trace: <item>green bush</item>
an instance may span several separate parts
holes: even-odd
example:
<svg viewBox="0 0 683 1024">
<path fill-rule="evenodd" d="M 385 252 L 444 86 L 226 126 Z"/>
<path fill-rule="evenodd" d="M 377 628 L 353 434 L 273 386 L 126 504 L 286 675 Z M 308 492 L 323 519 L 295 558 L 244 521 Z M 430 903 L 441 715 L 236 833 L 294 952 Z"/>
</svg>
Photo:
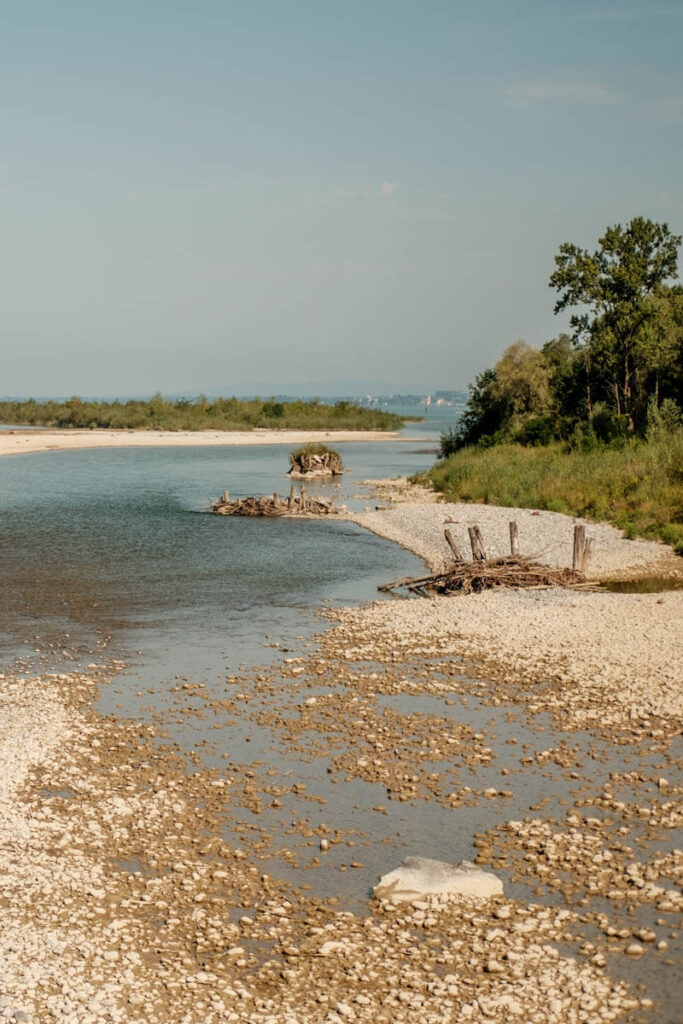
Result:
<svg viewBox="0 0 683 1024">
<path fill-rule="evenodd" d="M 556 418 L 552 415 L 546 415 L 533 417 L 527 420 L 515 435 L 514 439 L 518 444 L 535 446 L 540 445 L 548 445 L 555 439 L 556 431 Z"/>
</svg>

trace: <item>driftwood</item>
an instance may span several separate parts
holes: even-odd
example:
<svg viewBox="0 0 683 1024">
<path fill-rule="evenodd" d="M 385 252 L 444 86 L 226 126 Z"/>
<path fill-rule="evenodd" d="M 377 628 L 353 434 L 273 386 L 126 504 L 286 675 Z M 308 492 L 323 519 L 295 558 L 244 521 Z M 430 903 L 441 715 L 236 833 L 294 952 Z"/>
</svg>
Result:
<svg viewBox="0 0 683 1024">
<path fill-rule="evenodd" d="M 220 498 L 211 504 L 211 510 L 214 514 L 259 517 L 274 517 L 308 515 L 323 515 L 336 514 L 339 510 L 330 499 L 321 497 L 313 498 L 307 494 L 302 485 L 298 496 L 295 492 L 295 488 L 293 484 L 288 499 L 281 500 L 276 492 L 271 496 L 256 496 L 230 500 L 228 491 Z"/>
<path fill-rule="evenodd" d="M 585 582 L 582 574 L 569 568 L 554 568 L 541 565 L 519 556 L 506 556 L 499 558 L 458 563 L 445 572 L 421 577 L 407 578 L 379 586 L 380 591 L 390 591 L 405 587 L 410 591 L 425 596 L 456 593 L 466 594 L 496 587 L 519 588 L 538 588 L 579 585 Z"/>
<path fill-rule="evenodd" d="M 579 588 L 593 587 L 585 579 L 583 571 L 593 550 L 593 539 L 585 540 L 585 528 L 577 526 L 578 538 L 575 532 L 574 568 L 561 568 L 545 566 L 519 554 L 519 536 L 516 522 L 510 522 L 510 542 L 512 555 L 494 558 L 488 558 L 481 532 L 477 526 L 468 528 L 473 558 L 471 562 L 465 562 L 450 530 L 444 530 L 445 538 L 454 556 L 454 562 L 448 569 L 440 573 L 402 579 L 379 586 L 378 590 L 386 592 L 406 588 L 411 592 L 426 597 L 438 594 L 469 594 L 492 588 L 545 588 L 555 586 Z M 576 566 L 577 549 L 580 553 L 580 568 Z"/>
</svg>

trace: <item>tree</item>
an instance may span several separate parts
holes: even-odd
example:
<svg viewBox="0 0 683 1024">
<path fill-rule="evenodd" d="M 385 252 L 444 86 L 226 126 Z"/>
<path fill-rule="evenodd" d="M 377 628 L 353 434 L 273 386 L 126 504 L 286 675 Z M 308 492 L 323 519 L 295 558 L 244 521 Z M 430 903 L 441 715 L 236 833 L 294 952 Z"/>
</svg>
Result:
<svg viewBox="0 0 683 1024">
<path fill-rule="evenodd" d="M 642 371 L 656 405 L 662 400 L 671 399 L 683 407 L 683 288 L 679 286 L 670 287 L 662 286 L 648 301 L 652 307 L 652 316 L 642 341 Z"/>
<path fill-rule="evenodd" d="M 493 386 L 493 394 L 506 409 L 508 420 L 513 421 L 529 415 L 540 415 L 549 411 L 550 404 L 549 375 L 548 367 L 543 354 L 520 339 L 508 347 L 494 367 L 495 379 Z"/>
<path fill-rule="evenodd" d="M 563 332 L 556 338 L 550 340 L 543 345 L 542 352 L 549 375 L 549 386 L 551 397 L 551 408 L 557 419 L 566 424 L 575 425 L 577 421 L 586 420 L 590 414 L 591 391 L 588 373 L 590 367 L 586 365 L 586 353 L 578 348 L 569 334 Z"/>
<path fill-rule="evenodd" d="M 642 217 L 635 217 L 624 227 L 616 225 L 607 229 L 594 253 L 590 253 L 571 243 L 562 244 L 555 259 L 556 269 L 550 278 L 550 286 L 561 294 L 555 305 L 555 313 L 575 306 L 579 310 L 570 318 L 575 344 L 586 346 L 588 361 L 594 346 L 605 347 L 613 356 L 617 374 L 614 384 L 616 411 L 626 416 L 629 433 L 635 429 L 635 411 L 647 404 L 634 391 L 642 378 L 637 375 L 643 360 L 643 344 L 657 310 L 650 300 L 668 279 L 675 277 L 677 270 L 677 251 L 681 243 L 681 236 L 672 235 L 666 224 L 657 224 Z"/>
</svg>

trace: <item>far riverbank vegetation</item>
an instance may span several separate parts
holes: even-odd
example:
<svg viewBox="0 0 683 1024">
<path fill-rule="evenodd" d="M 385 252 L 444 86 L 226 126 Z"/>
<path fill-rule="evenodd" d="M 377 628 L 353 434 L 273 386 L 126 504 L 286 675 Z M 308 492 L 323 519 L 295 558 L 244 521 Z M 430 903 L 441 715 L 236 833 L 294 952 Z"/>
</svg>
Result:
<svg viewBox="0 0 683 1024">
<path fill-rule="evenodd" d="M 210 401 L 203 395 L 193 400 L 185 399 L 170 400 L 157 393 L 148 400 L 112 401 L 88 401 L 75 396 L 65 401 L 0 401 L 0 423 L 63 428 L 85 428 L 177 430 L 249 430 L 257 428 L 308 430 L 398 430 L 403 424 L 404 418 L 396 414 L 372 408 L 361 407 L 347 401 L 338 401 L 334 406 L 317 400 L 281 402 L 275 400 L 220 398 Z"/>
<path fill-rule="evenodd" d="M 675 282 L 680 236 L 671 235 L 667 226 L 637 217 L 627 225 L 608 228 L 593 254 L 567 242 L 560 247 L 549 285 L 559 293 L 555 313 L 571 308 L 570 333 L 563 333 L 536 349 L 520 340 L 509 347 L 495 365 L 476 376 L 460 423 L 441 435 L 441 460 L 429 472 L 429 480 L 450 499 L 546 509 L 612 522 L 631 536 L 659 537 L 683 554 L 683 287 Z"/>
</svg>

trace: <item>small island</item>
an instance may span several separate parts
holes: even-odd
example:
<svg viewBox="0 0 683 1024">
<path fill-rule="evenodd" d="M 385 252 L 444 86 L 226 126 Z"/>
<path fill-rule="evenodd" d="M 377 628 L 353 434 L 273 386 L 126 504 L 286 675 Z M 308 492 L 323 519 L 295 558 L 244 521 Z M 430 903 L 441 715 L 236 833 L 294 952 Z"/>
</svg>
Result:
<svg viewBox="0 0 683 1024">
<path fill-rule="evenodd" d="M 343 465 L 340 455 L 334 450 L 324 445 L 315 443 L 309 443 L 298 448 L 290 453 L 290 467 L 288 474 L 291 478 L 306 479 L 320 477 L 331 477 L 340 476 L 343 472 Z"/>
</svg>

